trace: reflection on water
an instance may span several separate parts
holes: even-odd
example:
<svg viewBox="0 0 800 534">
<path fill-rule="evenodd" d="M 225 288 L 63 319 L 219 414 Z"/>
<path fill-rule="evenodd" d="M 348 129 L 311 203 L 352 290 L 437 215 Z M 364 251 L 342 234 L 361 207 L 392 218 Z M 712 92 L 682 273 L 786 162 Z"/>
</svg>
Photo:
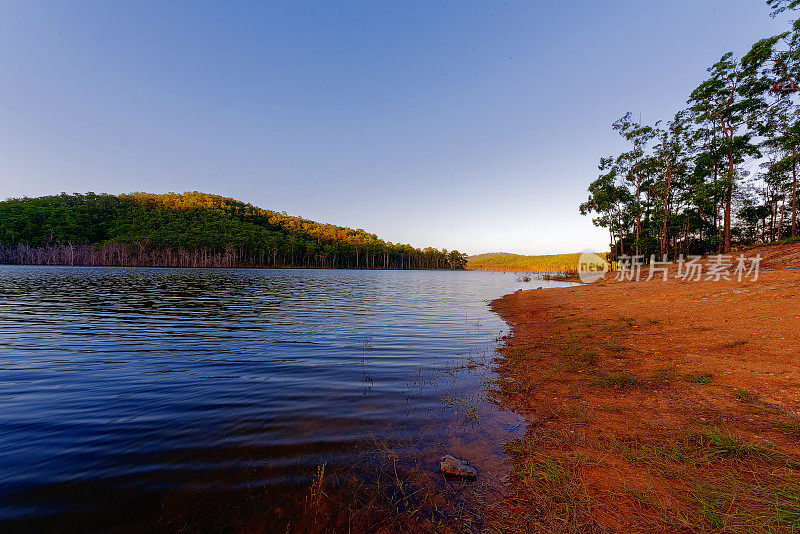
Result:
<svg viewBox="0 0 800 534">
<path fill-rule="evenodd" d="M 0 526 L 76 525 L 85 527 L 169 525 L 165 506 L 184 516 L 206 501 L 255 492 L 271 507 L 290 515 L 292 488 L 305 491 L 323 462 L 331 472 L 353 465 L 355 457 L 386 443 L 432 470 L 442 450 L 463 447 L 481 435 L 472 425 L 516 429 L 479 396 L 503 322 L 488 310 L 486 301 L 531 284 L 517 282 L 514 273 L 279 270 L 222 270 L 22 267 L 2 266 L 0 276 Z M 477 465 L 499 459 L 500 444 L 482 458 L 470 458 Z"/>
</svg>

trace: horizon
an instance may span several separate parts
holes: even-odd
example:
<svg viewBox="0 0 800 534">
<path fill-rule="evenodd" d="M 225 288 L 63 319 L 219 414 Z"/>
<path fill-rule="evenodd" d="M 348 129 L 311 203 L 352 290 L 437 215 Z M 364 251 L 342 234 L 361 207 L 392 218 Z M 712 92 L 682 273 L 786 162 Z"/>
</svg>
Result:
<svg viewBox="0 0 800 534">
<path fill-rule="evenodd" d="M 535 7 L 525 3 L 404 6 L 383 6 L 354 2 L 342 6 L 308 5 L 134 5 L 17 3 L 1 7 L 7 24 L 0 28 L 0 61 L 10 75 L 0 83 L 2 142 L 8 148 L 0 171 L 5 176 L 2 198 L 31 197 L 69 192 L 203 191 L 323 223 L 363 229 L 389 242 L 449 249 L 476 255 L 498 250 L 521 255 L 556 254 L 588 249 L 607 251 L 607 232 L 577 213 L 590 181 L 597 176 L 597 161 L 623 145 L 609 125 L 629 110 L 648 123 L 670 118 L 706 74 L 705 69 L 728 50 L 743 54 L 754 41 L 785 29 L 785 17 L 771 18 L 764 3 L 740 0 L 646 5 L 632 1 L 597 7 L 581 1 L 568 11 L 554 2 Z"/>
</svg>

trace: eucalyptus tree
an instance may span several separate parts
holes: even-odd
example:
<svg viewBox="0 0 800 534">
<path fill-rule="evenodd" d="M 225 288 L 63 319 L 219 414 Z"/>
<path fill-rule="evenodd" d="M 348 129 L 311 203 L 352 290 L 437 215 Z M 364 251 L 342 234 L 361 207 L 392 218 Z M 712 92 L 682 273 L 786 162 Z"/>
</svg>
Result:
<svg viewBox="0 0 800 534">
<path fill-rule="evenodd" d="M 624 255 L 624 233 L 627 226 L 624 207 L 630 204 L 632 197 L 629 190 L 624 186 L 618 183 L 618 173 L 619 169 L 613 157 L 602 158 L 598 167 L 601 172 L 600 176 L 591 183 L 588 188 L 589 196 L 586 202 L 580 205 L 579 210 L 582 215 L 597 214 L 592 220 L 594 225 L 599 227 L 608 228 L 612 253 L 616 247 L 620 256 Z"/>
<path fill-rule="evenodd" d="M 708 69 L 708 78 L 692 91 L 688 100 L 689 108 L 664 125 L 644 126 L 628 113 L 613 124 L 613 128 L 630 144 L 628 150 L 618 156 L 601 160 L 601 176 L 591 183 L 589 200 L 581 205 L 581 213 L 599 213 L 595 223 L 609 228 L 613 247 L 625 252 L 624 241 L 638 255 L 641 251 L 668 254 L 673 243 L 676 255 L 681 244 L 687 252 L 730 252 L 733 238 L 739 241 L 780 239 L 786 230 L 783 217 L 791 216 L 791 236 L 797 236 L 797 177 L 800 160 L 800 23 L 798 19 L 786 32 L 758 41 L 739 62 L 728 52 Z M 800 9 L 800 0 L 767 0 L 774 16 L 783 12 Z M 761 172 L 750 177 L 751 162 L 760 163 Z"/>
<path fill-rule="evenodd" d="M 611 126 L 627 141 L 632 145 L 630 150 L 617 157 L 615 164 L 622 179 L 631 186 L 634 191 L 633 215 L 635 219 L 635 237 L 634 246 L 635 254 L 639 255 L 640 247 L 642 209 L 641 198 L 644 182 L 647 175 L 645 163 L 645 156 L 648 145 L 656 134 L 654 128 L 641 124 L 641 120 L 635 122 L 632 118 L 632 113 L 628 112 Z"/>
<path fill-rule="evenodd" d="M 742 63 L 750 78 L 752 87 L 761 92 L 767 104 L 762 115 L 753 125 L 758 134 L 764 138 L 763 146 L 769 150 L 777 150 L 782 156 L 771 163 L 771 179 L 784 172 L 792 171 L 792 226 L 791 235 L 796 237 L 797 227 L 797 163 L 800 152 L 800 114 L 798 110 L 800 70 L 800 21 L 794 21 L 792 30 L 757 42 L 743 58 Z"/>
<path fill-rule="evenodd" d="M 662 258 L 667 252 L 667 246 L 669 238 L 668 227 L 676 182 L 682 187 L 690 164 L 691 131 L 686 112 L 682 110 L 670 121 L 666 125 L 664 129 L 656 129 L 657 140 L 653 150 L 652 160 L 656 177 L 653 187 L 660 210 L 655 216 L 659 224 L 657 232 L 659 243 L 659 253 Z"/>
<path fill-rule="evenodd" d="M 694 161 L 693 169 L 687 181 L 687 186 L 691 201 L 700 220 L 696 222 L 695 229 L 701 237 L 705 234 L 705 242 L 710 246 L 716 247 L 718 252 L 722 252 L 723 236 L 723 229 L 721 211 L 724 205 L 724 189 L 719 179 L 720 171 L 724 166 L 725 154 L 723 147 L 721 129 L 716 121 L 698 119 L 697 114 L 689 109 L 687 115 L 694 124 L 690 145 Z"/>
<path fill-rule="evenodd" d="M 688 101 L 697 123 L 704 126 L 713 128 L 720 132 L 720 145 L 725 154 L 726 166 L 722 174 L 724 193 L 724 242 L 723 251 L 728 254 L 731 249 L 731 203 L 740 166 L 748 155 L 758 155 L 757 147 L 752 142 L 752 132 L 746 128 L 756 112 L 763 107 L 763 100 L 752 84 L 751 79 L 742 64 L 734 59 L 733 54 L 729 52 L 722 56 L 720 60 L 708 69 L 710 77 L 699 85 L 691 94 Z"/>
<path fill-rule="evenodd" d="M 760 184 L 754 186 L 757 195 L 761 196 L 763 205 L 768 209 L 769 225 L 768 240 L 773 241 L 782 237 L 784 223 L 787 182 L 786 177 L 787 173 L 786 162 L 783 158 L 784 152 L 780 149 L 765 145 L 764 149 L 765 159 L 760 165 L 762 171 L 756 175 Z"/>
<path fill-rule="evenodd" d="M 783 182 L 786 175 L 790 176 L 791 186 L 791 236 L 795 237 L 797 233 L 797 187 L 798 161 L 800 161 L 800 117 L 796 105 L 785 107 L 767 126 L 765 133 L 764 147 L 777 155 L 769 164 L 769 178 L 774 182 Z"/>
</svg>

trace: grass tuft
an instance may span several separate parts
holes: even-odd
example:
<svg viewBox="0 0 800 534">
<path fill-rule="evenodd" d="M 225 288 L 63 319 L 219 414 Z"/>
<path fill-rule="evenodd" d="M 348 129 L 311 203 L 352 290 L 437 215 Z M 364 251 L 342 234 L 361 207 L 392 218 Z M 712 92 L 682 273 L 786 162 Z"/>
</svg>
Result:
<svg viewBox="0 0 800 534">
<path fill-rule="evenodd" d="M 701 432 L 690 435 L 700 447 L 704 448 L 714 456 L 724 458 L 730 458 L 741 459 L 754 456 L 762 456 L 766 455 L 766 451 L 757 447 L 753 446 L 742 441 L 731 433 L 715 427 L 706 427 Z"/>
<path fill-rule="evenodd" d="M 752 403 L 758 401 L 759 397 L 758 393 L 742 389 L 737 389 L 735 392 L 735 396 L 740 402 L 747 403 Z"/>
<path fill-rule="evenodd" d="M 711 373 L 695 371 L 687 374 L 685 378 L 688 381 L 694 383 L 706 385 L 711 383 L 713 376 Z"/>
<path fill-rule="evenodd" d="M 775 522 L 780 525 L 791 527 L 793 531 L 796 528 L 800 528 L 800 494 L 797 487 L 786 490 L 782 490 L 775 492 Z"/>
<path fill-rule="evenodd" d="M 640 379 L 634 375 L 627 371 L 620 371 L 618 372 L 605 373 L 595 379 L 595 383 L 600 386 L 605 387 L 614 387 L 620 389 L 631 389 L 640 385 Z"/>
</svg>

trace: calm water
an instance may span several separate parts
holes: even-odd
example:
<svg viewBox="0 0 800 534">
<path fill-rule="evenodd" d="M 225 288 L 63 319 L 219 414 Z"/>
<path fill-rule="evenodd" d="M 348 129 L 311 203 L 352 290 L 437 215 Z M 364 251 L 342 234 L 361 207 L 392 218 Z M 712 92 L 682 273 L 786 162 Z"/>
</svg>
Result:
<svg viewBox="0 0 800 534">
<path fill-rule="evenodd" d="M 490 425 L 493 432 L 516 432 L 513 419 L 488 417 L 498 412 L 479 396 L 497 340 L 506 326 L 487 306 L 487 301 L 518 289 L 556 283 L 519 283 L 515 273 L 380 271 L 139 269 L 0 266 L 0 525 L 27 527 L 55 524 L 97 528 L 164 521 L 164 506 L 178 514 L 193 513 L 191 508 L 243 490 L 260 492 L 276 503 L 307 486 L 318 465 L 344 466 L 379 443 L 389 443 L 410 458 L 416 455 L 431 471 L 444 448 L 470 456 L 469 444 L 479 425 Z M 501 453 L 498 448 L 471 460 L 480 466 Z M 477 403 L 484 418 L 470 416 Z"/>
</svg>

